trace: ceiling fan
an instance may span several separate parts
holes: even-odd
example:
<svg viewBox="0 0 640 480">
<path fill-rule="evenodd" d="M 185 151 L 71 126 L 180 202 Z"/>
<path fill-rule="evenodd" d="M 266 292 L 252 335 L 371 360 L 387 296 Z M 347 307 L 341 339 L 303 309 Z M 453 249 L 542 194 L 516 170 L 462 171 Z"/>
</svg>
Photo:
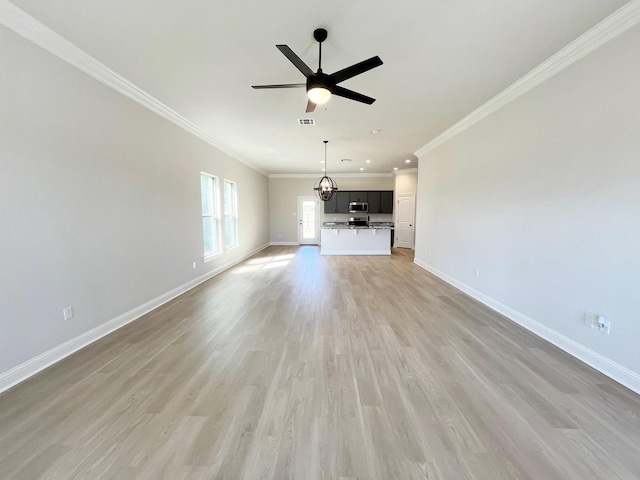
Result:
<svg viewBox="0 0 640 480">
<path fill-rule="evenodd" d="M 295 65 L 306 78 L 306 83 L 265 85 L 255 85 L 251 88 L 258 89 L 295 88 L 306 87 L 308 99 L 306 112 L 313 112 L 317 104 L 323 104 L 327 102 L 332 94 L 371 105 L 375 99 L 337 85 L 344 81 L 383 64 L 380 58 L 376 56 L 363 61 L 329 75 L 324 73 L 321 68 L 322 54 L 322 43 L 327 39 L 327 29 L 319 28 L 314 31 L 314 38 L 319 44 L 319 66 L 317 72 L 313 72 L 287 45 L 275 45 L 279 50 Z"/>
</svg>

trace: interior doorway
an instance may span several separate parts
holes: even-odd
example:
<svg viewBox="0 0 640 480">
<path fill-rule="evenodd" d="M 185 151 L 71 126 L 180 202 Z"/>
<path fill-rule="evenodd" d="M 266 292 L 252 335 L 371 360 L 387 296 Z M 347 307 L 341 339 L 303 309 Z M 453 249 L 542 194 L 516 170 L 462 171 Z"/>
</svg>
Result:
<svg viewBox="0 0 640 480">
<path fill-rule="evenodd" d="M 298 243 L 302 245 L 314 244 L 315 245 L 319 244 L 320 230 L 320 200 L 313 196 L 297 196 L 298 206 Z"/>
<path fill-rule="evenodd" d="M 397 204 L 395 226 L 395 237 L 394 246 L 400 248 L 408 248 L 412 249 L 414 247 L 415 227 L 415 194 L 398 194 L 397 199 Z"/>
</svg>

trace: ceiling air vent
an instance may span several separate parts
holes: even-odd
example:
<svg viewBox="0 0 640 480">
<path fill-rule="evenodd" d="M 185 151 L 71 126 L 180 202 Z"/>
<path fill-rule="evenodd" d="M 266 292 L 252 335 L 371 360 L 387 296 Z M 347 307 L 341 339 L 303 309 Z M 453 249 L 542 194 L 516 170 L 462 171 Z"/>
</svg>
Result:
<svg viewBox="0 0 640 480">
<path fill-rule="evenodd" d="M 315 125 L 315 119 L 313 118 L 299 118 L 298 121 L 299 125 Z"/>
<path fill-rule="evenodd" d="M 340 160 L 342 161 L 340 162 L 350 162 L 353 160 L 348 158 L 344 158 Z"/>
</svg>

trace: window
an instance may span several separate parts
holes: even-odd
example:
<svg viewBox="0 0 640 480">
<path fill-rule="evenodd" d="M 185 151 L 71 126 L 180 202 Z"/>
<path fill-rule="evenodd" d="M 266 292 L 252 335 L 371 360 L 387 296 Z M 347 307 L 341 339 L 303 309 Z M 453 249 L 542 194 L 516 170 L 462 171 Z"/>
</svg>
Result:
<svg viewBox="0 0 640 480">
<path fill-rule="evenodd" d="M 225 231 L 225 246 L 228 248 L 234 247 L 238 245 L 237 208 L 237 187 L 235 182 L 224 180 L 224 209 Z"/>
<path fill-rule="evenodd" d="M 201 188 L 202 210 L 203 233 L 204 245 L 204 258 L 209 257 L 221 251 L 220 232 L 219 195 L 219 189 L 218 178 L 207 174 L 201 174 Z"/>
</svg>

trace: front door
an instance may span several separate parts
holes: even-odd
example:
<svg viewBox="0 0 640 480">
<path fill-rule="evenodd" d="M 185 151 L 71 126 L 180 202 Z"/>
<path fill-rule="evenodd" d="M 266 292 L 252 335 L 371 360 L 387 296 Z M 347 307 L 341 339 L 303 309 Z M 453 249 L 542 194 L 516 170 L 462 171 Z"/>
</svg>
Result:
<svg viewBox="0 0 640 480">
<path fill-rule="evenodd" d="M 319 244 L 320 222 L 319 206 L 320 200 L 313 196 L 307 197 L 298 197 L 298 243 L 302 245 L 305 244 Z"/>
<path fill-rule="evenodd" d="M 415 194 L 398 194 L 397 203 L 397 209 L 395 225 L 395 237 L 394 246 L 401 248 L 413 248 L 414 244 L 415 218 Z"/>
</svg>

